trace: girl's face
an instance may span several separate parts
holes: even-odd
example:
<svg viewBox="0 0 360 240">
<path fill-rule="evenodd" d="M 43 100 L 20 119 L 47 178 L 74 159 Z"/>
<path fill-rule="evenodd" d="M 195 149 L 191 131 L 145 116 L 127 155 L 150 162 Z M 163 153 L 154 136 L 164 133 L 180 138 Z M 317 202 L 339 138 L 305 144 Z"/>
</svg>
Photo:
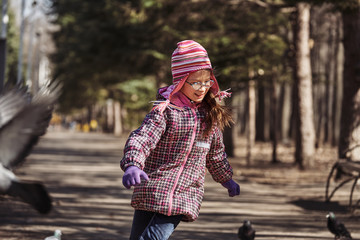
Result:
<svg viewBox="0 0 360 240">
<path fill-rule="evenodd" d="M 191 73 L 190 74 L 188 78 L 182 87 L 180 91 L 185 95 L 191 100 L 197 103 L 203 102 L 202 101 L 209 90 L 213 83 L 214 82 L 210 79 L 211 75 L 210 70 L 198 70 L 198 71 Z M 194 90 L 197 89 L 199 90 Z"/>
</svg>

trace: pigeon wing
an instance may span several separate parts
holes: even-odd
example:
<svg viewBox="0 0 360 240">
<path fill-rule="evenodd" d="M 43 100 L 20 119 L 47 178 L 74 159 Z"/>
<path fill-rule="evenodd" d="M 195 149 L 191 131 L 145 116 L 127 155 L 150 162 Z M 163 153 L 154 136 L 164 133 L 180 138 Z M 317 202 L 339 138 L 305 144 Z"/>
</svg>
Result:
<svg viewBox="0 0 360 240">
<path fill-rule="evenodd" d="M 45 133 L 50 121 L 54 105 L 60 93 L 60 85 L 50 87 L 42 88 L 33 98 L 30 104 L 27 105 L 14 117 L 4 126 L 0 130 L 0 159 L 2 164 L 6 167 L 11 169 L 23 162 L 26 156 L 30 153 L 32 149 L 37 143 L 40 137 Z"/>
<path fill-rule="evenodd" d="M 339 230 L 339 235 L 343 237 L 346 237 L 346 239 L 352 239 L 350 232 L 349 232 L 343 223 L 340 223 L 338 228 Z"/>
<path fill-rule="evenodd" d="M 27 102 L 26 97 L 27 97 L 26 93 L 25 93 L 14 89 L 7 91 L 3 94 L 0 97 L 0 129 L 5 125 L 19 113 L 27 104 Z"/>
</svg>

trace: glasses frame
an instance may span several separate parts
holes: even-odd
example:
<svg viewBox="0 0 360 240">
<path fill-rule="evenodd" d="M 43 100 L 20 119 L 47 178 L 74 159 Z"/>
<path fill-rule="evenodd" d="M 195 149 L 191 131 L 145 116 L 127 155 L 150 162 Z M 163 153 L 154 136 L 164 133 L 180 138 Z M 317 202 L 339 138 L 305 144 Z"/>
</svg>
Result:
<svg viewBox="0 0 360 240">
<path fill-rule="evenodd" d="M 201 89 L 203 87 L 205 87 L 207 89 L 211 88 L 214 85 L 215 81 L 211 79 L 203 83 L 199 82 L 200 81 L 191 83 L 187 81 L 184 81 L 189 84 L 193 89 L 197 91 Z M 210 82 L 211 83 L 210 86 L 205 85 Z"/>
</svg>

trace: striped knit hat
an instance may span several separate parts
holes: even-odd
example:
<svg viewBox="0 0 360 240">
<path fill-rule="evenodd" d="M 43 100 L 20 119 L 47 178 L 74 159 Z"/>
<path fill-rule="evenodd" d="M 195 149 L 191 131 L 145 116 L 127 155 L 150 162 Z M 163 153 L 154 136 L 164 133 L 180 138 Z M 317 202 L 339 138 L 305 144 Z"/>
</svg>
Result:
<svg viewBox="0 0 360 240">
<path fill-rule="evenodd" d="M 210 89 L 215 95 L 219 92 L 219 87 L 216 79 L 213 73 L 211 63 L 205 48 L 198 43 L 192 40 L 185 40 L 177 43 L 177 47 L 174 51 L 172 55 L 172 60 L 171 67 L 173 79 L 173 85 L 168 88 L 166 92 L 170 92 L 170 97 L 181 89 L 183 85 L 187 79 L 190 73 L 200 70 L 207 69 L 211 70 L 211 79 L 215 82 Z"/>
</svg>

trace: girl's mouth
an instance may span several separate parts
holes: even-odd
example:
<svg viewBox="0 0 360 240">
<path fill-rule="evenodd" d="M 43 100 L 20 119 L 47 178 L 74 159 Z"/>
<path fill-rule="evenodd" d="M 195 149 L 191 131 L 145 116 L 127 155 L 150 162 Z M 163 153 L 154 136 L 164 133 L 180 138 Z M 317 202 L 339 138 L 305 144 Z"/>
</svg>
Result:
<svg viewBox="0 0 360 240">
<path fill-rule="evenodd" d="M 197 94 L 195 93 L 196 98 L 202 98 L 206 95 L 202 94 Z"/>
<path fill-rule="evenodd" d="M 195 94 L 195 97 L 199 99 L 204 97 L 204 95 L 201 95 Z"/>
</svg>

